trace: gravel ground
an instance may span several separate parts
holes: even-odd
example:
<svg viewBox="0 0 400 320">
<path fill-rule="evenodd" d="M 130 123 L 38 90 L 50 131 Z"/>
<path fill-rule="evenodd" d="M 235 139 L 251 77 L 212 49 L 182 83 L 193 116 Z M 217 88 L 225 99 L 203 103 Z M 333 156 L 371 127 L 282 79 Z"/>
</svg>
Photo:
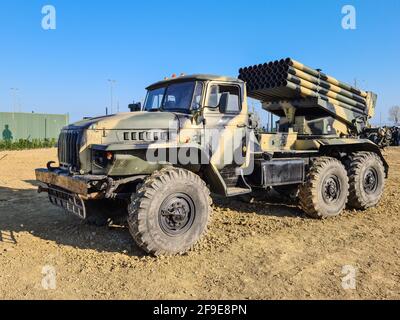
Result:
<svg viewBox="0 0 400 320">
<path fill-rule="evenodd" d="M 306 218 L 294 204 L 273 195 L 266 197 L 265 201 L 246 204 L 236 200 L 215 199 L 213 221 L 207 236 L 194 250 L 183 256 L 155 258 L 144 254 L 133 242 L 127 229 L 123 227 L 94 227 L 83 224 L 76 218 L 65 214 L 48 203 L 46 196 L 37 194 L 33 168 L 44 167 L 47 161 L 56 159 L 56 149 L 28 151 L 0 152 L 0 271 L 0 299 L 229 299 L 375 299 L 400 298 L 400 188 L 400 149 L 390 148 L 385 153 L 391 167 L 390 177 L 380 206 L 363 212 L 347 211 L 340 217 L 323 221 L 318 221 Z M 355 268 L 355 289 L 343 289 L 343 265 Z M 46 270 L 55 271 L 54 289 L 45 289 Z"/>
</svg>

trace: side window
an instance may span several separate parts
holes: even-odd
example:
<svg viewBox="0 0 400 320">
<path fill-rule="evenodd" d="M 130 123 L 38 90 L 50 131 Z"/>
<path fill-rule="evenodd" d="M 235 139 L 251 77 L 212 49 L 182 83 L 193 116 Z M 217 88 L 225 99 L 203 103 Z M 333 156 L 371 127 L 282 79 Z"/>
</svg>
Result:
<svg viewBox="0 0 400 320">
<path fill-rule="evenodd" d="M 227 113 L 238 113 L 241 111 L 240 90 L 239 86 L 229 85 L 212 85 L 210 89 L 208 100 L 208 105 L 211 107 L 218 107 L 222 93 L 229 93 L 228 105 L 225 111 Z"/>
<path fill-rule="evenodd" d="M 208 106 L 213 107 L 217 107 L 219 102 L 219 86 L 217 85 L 212 85 L 210 89 L 210 91 L 208 99 Z"/>
</svg>

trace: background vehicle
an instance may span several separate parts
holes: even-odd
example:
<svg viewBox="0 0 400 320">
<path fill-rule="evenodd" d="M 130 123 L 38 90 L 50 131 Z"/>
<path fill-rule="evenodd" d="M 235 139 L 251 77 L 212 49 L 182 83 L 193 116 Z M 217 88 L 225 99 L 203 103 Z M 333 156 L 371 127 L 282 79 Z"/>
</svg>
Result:
<svg viewBox="0 0 400 320">
<path fill-rule="evenodd" d="M 53 168 L 51 163 L 44 169 L 36 169 L 37 179 L 46 185 L 38 190 L 48 192 L 51 202 L 89 221 L 102 223 L 127 213 L 130 232 L 138 245 L 148 252 L 156 255 L 181 253 L 191 248 L 205 232 L 212 213 L 210 191 L 228 197 L 248 194 L 257 189 L 275 188 L 281 192 L 298 193 L 300 205 L 306 214 L 314 218 L 326 218 L 339 215 L 347 205 L 357 210 L 375 206 L 380 200 L 388 172 L 388 166 L 376 144 L 359 137 L 375 110 L 376 94 L 364 92 L 290 59 L 240 69 L 239 79 L 207 75 L 183 76 L 158 82 L 148 87 L 148 94 L 141 111 L 84 120 L 68 126 L 62 130 L 59 140 L 59 167 Z M 247 96 L 263 101 L 263 108 L 280 117 L 278 133 L 265 133 L 248 113 Z M 130 109 L 138 110 L 137 104 Z"/>
<path fill-rule="evenodd" d="M 361 136 L 362 137 L 370 140 L 380 147 L 383 148 L 388 147 L 392 145 L 395 145 L 394 140 L 393 138 L 395 134 L 395 130 L 392 128 L 388 127 L 384 126 L 386 127 L 373 127 L 365 128 Z"/>
</svg>

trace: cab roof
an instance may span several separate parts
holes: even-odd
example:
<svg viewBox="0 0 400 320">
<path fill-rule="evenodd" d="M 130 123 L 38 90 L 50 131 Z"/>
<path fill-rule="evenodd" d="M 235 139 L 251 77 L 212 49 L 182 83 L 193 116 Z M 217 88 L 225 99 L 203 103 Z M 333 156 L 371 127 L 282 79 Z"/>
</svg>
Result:
<svg viewBox="0 0 400 320">
<path fill-rule="evenodd" d="M 146 90 L 150 90 L 155 88 L 164 86 L 171 83 L 175 83 L 189 81 L 223 81 L 241 83 L 245 83 L 241 80 L 236 78 L 231 77 L 214 75 L 204 74 L 195 74 L 191 75 L 188 75 L 178 76 L 174 78 L 169 78 L 155 83 L 147 87 Z"/>
</svg>

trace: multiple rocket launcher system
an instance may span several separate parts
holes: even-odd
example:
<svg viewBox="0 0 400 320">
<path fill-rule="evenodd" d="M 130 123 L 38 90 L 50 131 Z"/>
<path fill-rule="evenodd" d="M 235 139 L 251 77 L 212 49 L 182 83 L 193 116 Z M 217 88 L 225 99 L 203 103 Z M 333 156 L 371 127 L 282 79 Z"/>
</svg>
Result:
<svg viewBox="0 0 400 320">
<path fill-rule="evenodd" d="M 372 117 L 376 102 L 376 94 L 364 91 L 349 85 L 323 73 L 319 70 L 308 67 L 292 59 L 288 58 L 267 63 L 241 68 L 239 71 L 239 78 L 247 83 L 248 96 L 266 102 L 276 102 L 284 100 L 292 101 L 305 98 L 314 98 L 321 99 L 337 108 L 342 110 L 355 119 L 360 118 L 366 122 L 368 118 Z"/>
</svg>

